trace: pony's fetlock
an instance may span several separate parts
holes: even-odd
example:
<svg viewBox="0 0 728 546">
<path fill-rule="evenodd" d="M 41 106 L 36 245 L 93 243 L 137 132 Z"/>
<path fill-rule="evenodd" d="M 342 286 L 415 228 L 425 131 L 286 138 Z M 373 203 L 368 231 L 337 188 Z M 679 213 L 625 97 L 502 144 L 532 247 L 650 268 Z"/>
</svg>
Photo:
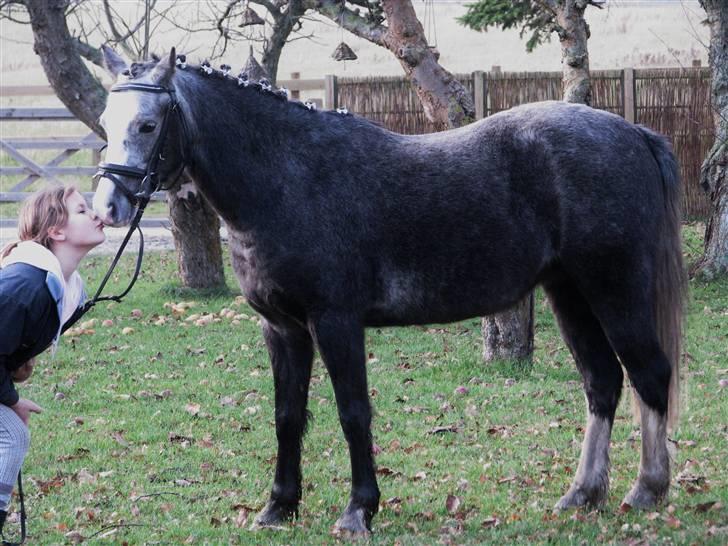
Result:
<svg viewBox="0 0 728 546">
<path fill-rule="evenodd" d="M 371 533 L 371 522 L 375 512 L 355 503 L 350 502 L 342 515 L 337 521 L 333 529 L 333 534 L 343 538 L 361 538 L 368 537 Z"/>
<path fill-rule="evenodd" d="M 285 503 L 272 499 L 270 499 L 264 509 L 256 516 L 252 526 L 254 528 L 272 528 L 284 526 L 298 516 L 298 503 Z"/>
<path fill-rule="evenodd" d="M 558 501 L 554 508 L 557 511 L 585 506 L 598 508 L 605 504 L 608 496 L 608 488 L 601 485 L 590 487 L 583 485 L 572 484 L 572 485 L 565 495 Z"/>
</svg>

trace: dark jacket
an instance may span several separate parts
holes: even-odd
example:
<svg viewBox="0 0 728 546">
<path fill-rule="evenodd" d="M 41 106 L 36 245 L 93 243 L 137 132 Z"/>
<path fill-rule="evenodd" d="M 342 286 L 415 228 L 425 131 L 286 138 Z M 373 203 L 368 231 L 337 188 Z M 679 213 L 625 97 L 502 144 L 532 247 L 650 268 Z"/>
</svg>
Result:
<svg viewBox="0 0 728 546">
<path fill-rule="evenodd" d="M 59 315 L 57 303 L 47 285 L 47 271 L 25 263 L 14 263 L 0 269 L 0 403 L 9 406 L 14 405 L 19 397 L 11 378 L 11 373 L 31 358 L 39 354 L 49 347 L 59 332 Z M 65 329 L 76 321 L 80 314 L 78 310 L 64 325 Z"/>
</svg>

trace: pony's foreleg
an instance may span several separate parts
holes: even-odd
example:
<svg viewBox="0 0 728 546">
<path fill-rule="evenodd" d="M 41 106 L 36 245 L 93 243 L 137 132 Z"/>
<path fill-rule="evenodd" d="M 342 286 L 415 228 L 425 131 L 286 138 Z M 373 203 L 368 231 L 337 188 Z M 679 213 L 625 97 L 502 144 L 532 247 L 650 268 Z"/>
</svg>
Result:
<svg viewBox="0 0 728 546">
<path fill-rule="evenodd" d="M 325 314 L 312 321 L 310 327 L 320 353 L 328 370 L 334 389 L 341 426 L 349 447 L 352 475 L 352 486 L 349 504 L 334 526 L 334 533 L 364 537 L 370 532 L 372 519 L 378 510 L 380 494 L 376 480 L 372 451 L 371 424 L 371 410 L 368 397 L 363 326 L 356 318 L 339 314 Z"/>
<path fill-rule="evenodd" d="M 584 298 L 574 286 L 564 281 L 544 286 L 550 299 L 564 338 L 583 377 L 588 411 L 587 425 L 578 467 L 573 481 L 568 491 L 555 506 L 558 510 L 586 505 L 599 506 L 607 500 L 609 485 L 609 449 L 612 426 L 621 391 L 623 375 L 619 362 L 605 335 L 604 331 Z"/>
<path fill-rule="evenodd" d="M 275 392 L 275 419 L 278 448 L 275 478 L 268 503 L 255 519 L 254 525 L 264 527 L 275 526 L 289 520 L 296 515 L 301 497 L 301 445 L 307 418 L 306 408 L 313 356 L 313 344 L 309 333 L 301 328 L 273 325 L 263 320 L 263 334 L 269 353 L 273 372 Z"/>
</svg>

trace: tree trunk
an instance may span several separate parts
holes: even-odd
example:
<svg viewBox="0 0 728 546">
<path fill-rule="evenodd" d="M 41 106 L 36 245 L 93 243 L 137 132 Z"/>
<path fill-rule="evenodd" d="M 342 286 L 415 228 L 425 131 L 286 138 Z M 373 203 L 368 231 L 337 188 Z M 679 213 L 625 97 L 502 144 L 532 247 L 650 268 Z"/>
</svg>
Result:
<svg viewBox="0 0 728 546">
<path fill-rule="evenodd" d="M 531 362 L 533 353 L 534 297 L 532 292 L 528 297 L 524 298 L 515 306 L 507 311 L 493 315 L 487 316 L 482 319 L 482 329 L 484 344 L 483 357 L 486 362 L 501 360 L 511 360 Z"/>
<path fill-rule="evenodd" d="M 75 44 L 75 40 L 71 35 L 66 22 L 66 10 L 69 5 L 69 0 L 47 0 L 45 1 L 29 1 L 25 4 L 30 16 L 30 22 L 34 37 L 34 51 L 39 56 L 46 75 L 57 96 L 74 115 L 101 137 L 105 139 L 105 132 L 97 121 L 104 109 L 107 93 L 101 84 L 90 72 L 83 63 Z"/>
<path fill-rule="evenodd" d="M 418 20 L 411 1 L 393 0 L 383 0 L 383 7 L 387 23 L 387 27 L 371 21 L 346 8 L 339 0 L 307 0 L 303 6 L 315 10 L 360 37 L 390 50 L 400 62 L 424 109 L 427 118 L 436 124 L 440 130 L 462 126 L 475 120 L 475 108 L 470 94 L 460 82 L 438 63 L 439 52 L 428 46 L 421 23 Z"/>
<path fill-rule="evenodd" d="M 76 39 L 71 36 L 67 25 L 66 16 L 69 0 L 26 1 L 34 37 L 34 50 L 39 56 L 46 75 L 57 96 L 76 117 L 105 140 L 106 136 L 98 120 L 105 107 L 107 93 L 83 63 Z M 188 203 L 186 199 L 170 197 L 170 217 L 179 227 L 173 231 L 177 250 L 180 275 L 184 285 L 197 288 L 217 286 L 224 282 L 223 269 L 219 238 L 219 222 L 217 218 L 211 219 L 211 207 L 198 195 Z M 195 238 L 205 243 L 194 243 Z"/>
<path fill-rule="evenodd" d="M 590 35 L 589 27 L 584 18 L 584 12 L 588 4 L 587 0 L 557 0 L 556 11 L 557 28 L 555 30 L 559 36 L 562 52 L 563 76 L 562 81 L 563 101 L 592 105 L 592 90 L 589 69 L 589 60 L 587 42 Z"/>
<path fill-rule="evenodd" d="M 225 282 L 222 264 L 222 251 L 219 233 L 220 223 L 218 215 L 197 190 L 191 181 L 184 179 L 179 191 L 168 191 L 169 212 L 178 260 L 178 269 L 183 286 L 194 288 L 211 288 L 224 286 Z"/>
<path fill-rule="evenodd" d="M 384 37 L 384 44 L 399 60 L 407 76 L 414 88 L 424 108 L 427 117 L 443 129 L 463 126 L 475 120 L 474 104 L 470 95 L 463 85 L 449 72 L 438 63 L 439 53 L 433 48 L 428 46 L 421 23 L 417 18 L 412 3 L 398 0 L 383 0 L 383 6 L 388 25 L 388 31 Z"/>
<path fill-rule="evenodd" d="M 263 54 L 261 60 L 261 64 L 268 74 L 270 82 L 275 85 L 277 78 L 278 65 L 283 48 L 287 42 L 288 38 L 294 27 L 299 21 L 305 10 L 302 4 L 301 0 L 290 0 L 284 12 L 273 11 L 269 10 L 269 12 L 274 19 L 274 24 L 270 37 L 266 40 Z"/>
<path fill-rule="evenodd" d="M 701 4 L 707 12 L 710 31 L 709 61 L 711 69 L 712 102 L 714 117 L 716 140 L 701 168 L 701 185 L 710 197 L 712 205 L 711 215 L 707 223 L 704 241 L 704 252 L 696 268 L 696 274 L 709 279 L 721 275 L 728 274 L 728 182 L 726 178 L 728 165 L 728 5 L 722 0 L 701 0 Z"/>
</svg>

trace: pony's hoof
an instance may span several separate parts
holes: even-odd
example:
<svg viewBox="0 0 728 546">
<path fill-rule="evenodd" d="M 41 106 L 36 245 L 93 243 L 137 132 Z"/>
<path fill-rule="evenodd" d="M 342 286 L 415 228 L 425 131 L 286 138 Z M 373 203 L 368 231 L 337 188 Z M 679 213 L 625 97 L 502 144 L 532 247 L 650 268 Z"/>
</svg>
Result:
<svg viewBox="0 0 728 546">
<path fill-rule="evenodd" d="M 251 526 L 251 530 L 262 529 L 285 529 L 287 523 L 291 522 L 297 514 L 297 508 L 294 506 L 283 504 L 273 500 L 269 500 L 266 506 L 255 518 Z"/>
<path fill-rule="evenodd" d="M 363 507 L 353 508 L 348 506 L 343 515 L 337 521 L 331 533 L 337 537 L 347 539 L 368 539 L 371 535 L 370 525 L 372 517 L 367 517 L 366 511 Z"/>
<path fill-rule="evenodd" d="M 580 487 L 572 487 L 554 506 L 554 511 L 561 511 L 585 506 L 596 507 L 602 506 L 606 500 L 606 493 L 600 490 L 592 491 L 588 491 Z"/>
<path fill-rule="evenodd" d="M 622 511 L 627 511 L 631 509 L 647 509 L 652 508 L 661 503 L 666 496 L 668 487 L 661 487 L 656 491 L 652 488 L 648 487 L 638 480 L 634 485 L 630 491 L 623 500 L 620 507 Z"/>
</svg>

